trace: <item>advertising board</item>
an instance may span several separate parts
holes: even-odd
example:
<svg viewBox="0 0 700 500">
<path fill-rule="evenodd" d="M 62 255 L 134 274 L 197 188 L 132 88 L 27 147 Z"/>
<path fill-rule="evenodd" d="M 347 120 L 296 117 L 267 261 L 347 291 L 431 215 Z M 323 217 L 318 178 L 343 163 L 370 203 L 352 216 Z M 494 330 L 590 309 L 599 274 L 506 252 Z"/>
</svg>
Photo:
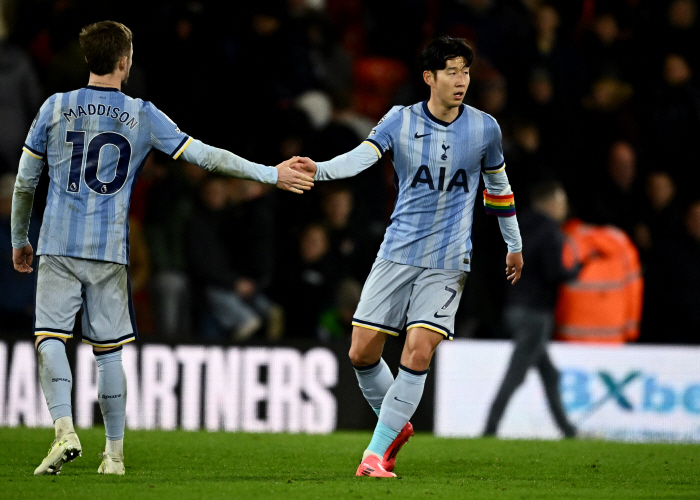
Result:
<svg viewBox="0 0 700 500">
<path fill-rule="evenodd" d="M 549 350 L 552 360 L 561 373 L 560 388 L 563 403 L 571 421 L 577 426 L 582 436 L 625 441 L 653 441 L 700 442 L 700 347 L 629 345 L 615 347 L 552 343 Z M 456 340 L 439 346 L 436 359 L 435 434 L 442 436 L 476 437 L 482 434 L 490 407 L 506 370 L 512 349 L 511 342 L 497 341 Z M 542 385 L 536 370 L 531 369 L 523 383 L 511 399 L 501 422 L 498 435 L 509 438 L 558 438 L 560 434 L 549 413 Z"/>
<path fill-rule="evenodd" d="M 373 430 L 377 420 L 358 387 L 354 371 L 347 357 L 349 342 L 342 341 L 322 346 L 313 342 L 289 342 L 285 345 L 265 346 L 177 345 L 150 343 L 132 343 L 124 345 L 122 359 L 127 378 L 127 429 L 197 429 L 252 432 L 329 433 L 338 428 Z M 0 341 L 0 426 L 50 427 L 52 423 L 38 380 L 37 355 L 30 340 Z M 97 399 L 97 369 L 91 347 L 72 340 L 66 345 L 73 376 L 73 413 L 75 423 L 81 427 L 89 427 L 102 421 Z M 413 423 L 421 430 L 432 431 L 433 381 L 425 385 L 424 404 L 414 416 Z M 395 373 L 401 351 L 392 345 L 387 351 L 385 358 Z"/>
</svg>

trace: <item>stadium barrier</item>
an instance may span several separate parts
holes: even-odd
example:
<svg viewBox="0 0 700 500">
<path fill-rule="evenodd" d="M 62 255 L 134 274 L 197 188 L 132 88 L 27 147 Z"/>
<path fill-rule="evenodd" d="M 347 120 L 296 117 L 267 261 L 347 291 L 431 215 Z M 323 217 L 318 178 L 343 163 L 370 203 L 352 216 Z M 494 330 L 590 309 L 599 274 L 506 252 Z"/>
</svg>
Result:
<svg viewBox="0 0 700 500">
<path fill-rule="evenodd" d="M 613 440 L 649 442 L 659 441 L 682 442 L 700 442 L 700 347 L 635 345 L 613 346 L 553 343 L 549 351 L 554 364 L 561 371 L 560 388 L 565 409 L 582 436 Z M 481 435 L 491 405 L 506 370 L 513 344 L 503 341 L 458 340 L 438 346 L 436 362 L 435 433 L 440 436 L 472 437 Z M 526 378 L 509 403 L 499 428 L 499 436 L 511 438 L 535 438 L 552 439 L 560 436 L 548 410 L 543 387 L 536 371 L 531 369 Z"/>
<path fill-rule="evenodd" d="M 128 380 L 127 427 L 133 429 L 198 429 L 252 432 L 291 432 L 326 433 L 338 429 L 373 429 L 376 419 L 357 387 L 356 377 L 347 359 L 347 342 L 322 346 L 308 341 L 271 346 L 172 345 L 148 343 L 126 344 L 123 357 Z M 700 347 L 624 346 L 610 347 L 553 343 L 549 350 L 555 364 L 562 372 L 560 385 L 566 410 L 583 435 L 611 440 L 700 442 Z M 509 342 L 457 340 L 439 346 L 422 402 L 412 420 L 417 430 L 433 430 L 438 436 L 471 437 L 481 435 L 490 405 L 506 370 L 512 347 Z M 34 343 L 27 340 L 0 340 L 0 426 L 50 427 L 51 421 L 38 381 Z M 548 412 L 542 386 L 534 369 L 514 395 L 500 424 L 500 437 L 557 439 L 558 432 Z M 91 347 L 72 340 L 66 348 L 73 372 L 73 406 L 76 424 L 85 428 L 101 422 L 96 386 L 96 368 Z M 384 357 L 395 372 L 401 351 L 398 345 L 389 345 Z"/>
<path fill-rule="evenodd" d="M 255 432 L 327 433 L 339 429 L 373 429 L 377 418 L 358 389 L 355 375 L 347 356 L 349 343 L 341 341 L 327 346 L 309 342 L 301 342 L 272 346 L 172 345 L 148 343 L 131 343 L 124 346 L 123 361 L 128 383 L 127 410 L 127 427 L 133 429 L 197 429 Z M 0 340 L 0 425 L 9 426 L 48 427 L 52 424 L 38 380 L 36 353 L 32 341 L 24 340 Z M 66 348 L 73 372 L 73 408 L 76 425 L 86 428 L 102 422 L 97 399 L 97 371 L 91 346 L 70 340 Z M 426 385 L 425 403 L 413 419 L 417 429 L 432 430 L 433 382 Z M 394 345 L 388 348 L 385 358 L 395 371 L 399 360 L 400 348 Z"/>
</svg>

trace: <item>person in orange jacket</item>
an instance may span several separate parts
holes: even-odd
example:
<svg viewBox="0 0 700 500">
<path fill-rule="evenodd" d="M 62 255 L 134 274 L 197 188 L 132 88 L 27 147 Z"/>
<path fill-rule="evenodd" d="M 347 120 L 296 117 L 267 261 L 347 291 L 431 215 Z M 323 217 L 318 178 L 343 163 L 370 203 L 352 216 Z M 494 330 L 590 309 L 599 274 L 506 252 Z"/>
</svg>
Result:
<svg viewBox="0 0 700 500">
<path fill-rule="evenodd" d="M 577 220 L 571 220 L 563 227 L 566 238 L 563 250 L 565 264 L 571 265 L 578 260 L 586 262 L 576 279 L 563 284 L 559 290 L 556 312 L 556 339 L 575 342 L 621 344 L 638 339 L 642 308 L 643 286 L 638 251 L 626 233 L 614 226 L 592 226 Z"/>
</svg>

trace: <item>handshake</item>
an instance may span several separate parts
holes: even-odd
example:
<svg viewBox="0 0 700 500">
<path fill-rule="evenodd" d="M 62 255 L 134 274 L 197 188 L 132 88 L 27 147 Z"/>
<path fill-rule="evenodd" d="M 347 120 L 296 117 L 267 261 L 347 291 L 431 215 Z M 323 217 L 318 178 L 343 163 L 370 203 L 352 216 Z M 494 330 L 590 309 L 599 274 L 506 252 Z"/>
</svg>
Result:
<svg viewBox="0 0 700 500">
<path fill-rule="evenodd" d="M 314 176 L 317 170 L 316 163 L 309 158 L 295 156 L 275 166 L 278 172 L 278 179 L 276 185 L 277 188 L 300 194 L 311 189 L 314 185 Z"/>
</svg>

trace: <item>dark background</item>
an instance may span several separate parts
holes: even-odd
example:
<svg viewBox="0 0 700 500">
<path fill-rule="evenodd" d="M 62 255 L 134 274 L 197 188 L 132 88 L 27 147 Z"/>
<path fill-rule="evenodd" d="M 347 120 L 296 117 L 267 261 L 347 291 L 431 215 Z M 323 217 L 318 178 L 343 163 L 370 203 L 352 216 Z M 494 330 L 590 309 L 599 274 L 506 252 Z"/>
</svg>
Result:
<svg viewBox="0 0 700 500">
<path fill-rule="evenodd" d="M 700 277 L 695 264 L 700 258 L 700 207 L 693 173 L 697 168 L 696 142 L 700 136 L 700 93 L 698 86 L 700 27 L 696 0 L 558 0 L 301 0 L 241 2 L 191 1 L 4 0 L 0 48 L 0 174 L 5 174 L 0 183 L 0 331 L 26 334 L 31 331 L 32 281 L 11 270 L 8 201 L 24 137 L 44 98 L 86 85 L 88 75 L 78 43 L 78 33 L 85 24 L 107 19 L 123 22 L 134 32 L 134 63 L 125 94 L 153 101 L 189 135 L 257 162 L 273 165 L 298 153 L 323 161 L 354 148 L 391 105 L 416 103 L 430 96 L 416 63 L 424 44 L 441 34 L 465 37 L 477 52 L 466 102 L 495 116 L 502 128 L 507 170 L 521 209 L 527 206 L 529 189 L 540 179 L 557 179 L 567 188 L 573 215 L 591 223 L 614 225 L 624 229 L 640 250 L 646 286 L 641 342 L 700 342 Z M 393 205 L 392 165 L 385 159 L 353 180 L 320 185 L 300 197 L 240 181 L 213 178 L 191 166 L 153 153 L 134 194 L 131 212 L 132 276 L 141 340 L 231 342 L 231 333 L 211 312 L 202 292 L 213 282 L 235 291 L 241 277 L 252 281 L 257 291 L 285 311 L 284 326 L 272 335 L 265 324 L 252 340 L 258 342 L 299 339 L 347 344 L 349 316 L 379 245 Z M 500 319 L 504 282 L 502 272 L 505 249 L 496 221 L 475 210 L 473 266 L 455 329 L 461 337 L 502 338 Z M 216 248 L 207 248 L 207 261 L 214 277 L 195 266 L 202 253 L 199 229 L 207 231 Z M 35 243 L 46 192 L 46 178 L 37 192 L 31 238 Z M 159 312 L 158 305 L 165 296 L 176 299 L 175 313 Z M 674 329 L 667 328 L 669 315 L 674 316 Z"/>
</svg>

